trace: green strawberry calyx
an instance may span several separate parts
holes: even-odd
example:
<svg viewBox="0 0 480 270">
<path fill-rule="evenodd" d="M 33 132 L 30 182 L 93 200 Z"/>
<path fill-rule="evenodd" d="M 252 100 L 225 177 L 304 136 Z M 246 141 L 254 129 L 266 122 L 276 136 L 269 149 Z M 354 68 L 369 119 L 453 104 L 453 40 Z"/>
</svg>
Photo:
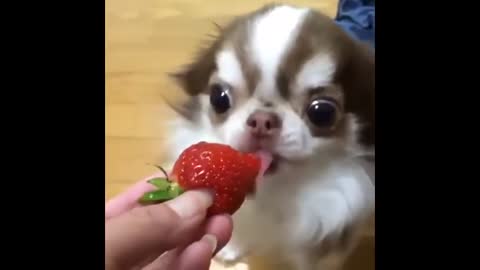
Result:
<svg viewBox="0 0 480 270">
<path fill-rule="evenodd" d="M 155 178 L 148 180 L 148 183 L 152 184 L 156 189 L 145 193 L 140 199 L 139 202 L 143 204 L 160 203 L 176 198 L 185 191 L 180 187 L 178 183 L 172 181 L 168 178 L 168 174 L 166 172 L 162 167 L 156 165 L 154 166 L 158 168 L 165 174 L 165 178 L 159 177 L 160 178 Z"/>
</svg>

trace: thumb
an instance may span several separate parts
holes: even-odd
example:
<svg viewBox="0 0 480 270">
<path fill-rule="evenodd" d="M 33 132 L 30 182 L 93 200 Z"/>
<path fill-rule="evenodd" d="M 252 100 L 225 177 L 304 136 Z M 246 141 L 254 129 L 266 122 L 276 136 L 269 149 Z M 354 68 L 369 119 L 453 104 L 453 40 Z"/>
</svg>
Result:
<svg viewBox="0 0 480 270">
<path fill-rule="evenodd" d="M 207 209 L 213 203 L 212 195 L 206 191 L 188 191 L 175 199 L 165 203 L 143 207 L 135 208 L 119 216 L 107 220 L 105 226 L 105 249 L 106 263 L 112 265 L 116 265 L 124 267 L 133 266 L 149 257 L 160 255 L 164 252 L 182 245 L 195 241 L 202 224 L 206 217 Z"/>
</svg>

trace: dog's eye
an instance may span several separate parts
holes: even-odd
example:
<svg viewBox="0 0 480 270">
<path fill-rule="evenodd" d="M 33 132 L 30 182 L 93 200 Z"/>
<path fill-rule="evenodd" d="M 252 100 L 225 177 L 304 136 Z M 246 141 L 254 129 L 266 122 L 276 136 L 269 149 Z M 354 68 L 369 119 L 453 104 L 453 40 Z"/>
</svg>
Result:
<svg viewBox="0 0 480 270">
<path fill-rule="evenodd" d="M 228 92 L 229 88 L 227 86 L 220 84 L 216 83 L 211 86 L 210 93 L 210 102 L 215 112 L 219 114 L 224 113 L 231 107 L 230 98 L 228 94 Z"/>
<path fill-rule="evenodd" d="M 337 108 L 336 104 L 332 101 L 327 99 L 318 99 L 313 101 L 312 101 L 307 110 L 307 114 L 311 122 L 318 127 L 324 128 L 326 127 L 330 127 L 334 125 L 336 121 Z"/>
</svg>

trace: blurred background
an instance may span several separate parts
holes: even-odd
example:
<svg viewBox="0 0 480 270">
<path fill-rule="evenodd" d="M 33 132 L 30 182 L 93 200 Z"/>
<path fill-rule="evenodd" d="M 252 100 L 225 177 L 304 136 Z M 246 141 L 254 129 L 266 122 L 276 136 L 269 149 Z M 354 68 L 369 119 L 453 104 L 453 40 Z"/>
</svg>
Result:
<svg viewBox="0 0 480 270">
<path fill-rule="evenodd" d="M 189 61 L 197 49 L 215 29 L 213 22 L 223 25 L 234 16 L 252 11 L 272 1 L 245 0 L 239 1 L 211 0 L 106 0 L 106 34 L 105 38 L 106 70 L 106 102 L 105 106 L 106 118 L 105 134 L 106 138 L 106 176 L 106 199 L 111 198 L 131 184 L 158 171 L 147 163 L 163 164 L 164 152 L 162 143 L 166 136 L 173 136 L 165 127 L 164 122 L 175 114 L 163 103 L 165 98 L 173 102 L 180 101 L 184 96 L 175 84 L 167 78 L 166 73 L 174 71 Z M 373 269 L 374 243 L 373 232 L 366 233 L 365 240 L 350 262 L 348 269 Z M 338 4 L 336 0 L 319 0 L 301 1 L 281 1 L 311 7 L 320 10 L 333 18 Z M 277 267 L 272 268 L 267 261 L 253 258 L 249 269 L 280 269 Z M 227 269 L 248 269 L 242 264 Z M 215 264 L 212 269 L 225 269 Z"/>
</svg>

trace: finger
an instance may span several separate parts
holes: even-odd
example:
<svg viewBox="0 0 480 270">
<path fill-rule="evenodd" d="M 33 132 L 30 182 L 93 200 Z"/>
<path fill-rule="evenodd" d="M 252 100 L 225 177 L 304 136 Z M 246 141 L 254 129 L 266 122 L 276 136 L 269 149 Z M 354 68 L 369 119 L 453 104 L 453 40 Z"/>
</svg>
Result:
<svg viewBox="0 0 480 270">
<path fill-rule="evenodd" d="M 201 240 L 194 243 L 189 246 L 181 253 L 177 259 L 172 269 L 181 270 L 208 270 L 210 266 L 211 260 L 213 253 L 216 249 L 217 245 L 217 238 L 213 235 L 205 235 Z"/>
<path fill-rule="evenodd" d="M 231 216 L 226 214 L 224 215 L 219 215 L 209 218 L 205 225 L 205 235 L 200 241 L 196 242 L 185 249 L 181 248 L 177 248 L 176 250 L 170 251 L 166 254 L 152 263 L 143 270 L 174 269 L 204 269 L 199 266 L 204 265 L 208 270 L 209 262 L 216 252 L 217 252 L 227 244 L 231 237 L 233 228 L 233 222 Z M 212 246 L 211 249 L 205 248 L 205 243 L 202 241 L 207 241 Z M 189 265 L 178 265 L 182 261 L 186 261 Z M 171 266 L 173 263 L 177 263 L 176 267 Z M 179 254 L 182 254 L 179 258 Z M 169 266 L 166 268 L 162 267 Z"/>
<path fill-rule="evenodd" d="M 161 255 L 156 254 L 152 253 L 152 254 L 146 257 L 141 261 L 136 263 L 133 269 L 151 270 L 158 269 L 172 269 L 169 267 L 174 260 L 178 255 L 171 254 L 170 250 Z"/>
<path fill-rule="evenodd" d="M 155 189 L 155 187 L 147 182 L 150 179 L 163 176 L 163 173 L 160 172 L 138 182 L 120 194 L 116 196 L 107 202 L 105 206 L 105 219 L 108 219 L 112 217 L 117 216 L 139 205 L 137 200 L 146 192 L 151 191 Z"/>
<path fill-rule="evenodd" d="M 120 263 L 123 265 L 133 265 L 141 261 L 146 257 L 155 253 L 159 255 L 166 251 L 192 242 L 198 239 L 199 228 L 203 228 L 202 225 L 205 219 L 207 210 L 212 203 L 212 196 L 209 192 L 197 190 L 199 191 L 188 191 L 175 199 L 162 204 L 139 207 L 106 221 L 105 241 L 106 249 L 106 253 L 109 257 L 110 263 Z"/>
<path fill-rule="evenodd" d="M 158 258 L 150 264 L 142 268 L 144 270 L 163 270 L 167 269 L 174 270 L 189 270 L 193 269 L 198 270 L 205 270 L 209 269 L 210 261 L 213 255 L 213 250 L 216 250 L 217 242 L 215 235 L 204 235 L 201 239 L 189 245 L 185 248 L 179 248 L 169 251 Z"/>
<path fill-rule="evenodd" d="M 149 260 L 151 261 L 146 264 L 142 264 L 138 265 L 137 269 L 148 270 L 167 270 L 165 269 L 173 270 L 172 266 L 176 261 L 179 255 L 183 250 L 178 248 L 177 249 L 171 250 L 166 252 L 160 256 L 155 258 L 154 260 Z"/>
<path fill-rule="evenodd" d="M 233 229 L 233 223 L 232 219 L 230 215 L 217 215 L 219 216 L 214 216 L 209 219 L 206 224 L 206 234 L 210 234 L 215 236 L 218 242 L 217 247 L 214 253 L 218 252 L 221 249 L 227 244 L 231 237 Z"/>
<path fill-rule="evenodd" d="M 218 215 L 210 218 L 205 222 L 204 229 L 199 232 L 197 239 L 200 239 L 203 235 L 207 234 L 214 235 L 217 240 L 217 247 L 214 253 L 224 247 L 231 237 L 233 224 L 232 219 L 230 215 Z M 142 266 L 146 266 L 142 270 L 168 269 L 172 269 L 171 267 L 167 267 L 172 263 L 185 248 L 186 247 L 178 247 L 174 250 L 168 251 L 167 254 L 163 254 L 160 258 L 156 257 L 154 261 L 152 258 L 145 260 Z"/>
<path fill-rule="evenodd" d="M 217 240 L 216 249 L 211 257 L 222 248 L 227 244 L 231 237 L 233 227 L 233 223 L 232 219 L 230 215 L 220 215 L 209 218 L 205 224 L 204 230 L 198 236 L 198 240 L 203 235 L 209 234 L 214 236 Z M 145 266 L 143 270 L 173 269 L 175 269 L 171 267 L 172 263 L 177 261 L 177 257 L 184 251 L 185 247 L 179 247 L 174 250 L 169 251 L 165 254 L 164 254 L 159 258 L 155 256 L 155 260 L 150 259 L 145 261 L 141 266 Z"/>
<path fill-rule="evenodd" d="M 225 214 L 211 217 L 205 222 L 205 226 L 203 232 L 199 232 L 199 239 L 202 235 L 209 234 L 214 235 L 217 240 L 217 246 L 214 254 L 217 252 L 227 244 L 231 237 L 233 226 L 233 222 L 231 216 Z M 158 258 L 158 254 L 154 254 L 141 263 L 142 269 L 144 270 L 167 269 L 173 269 L 168 265 L 171 265 L 173 261 L 175 261 L 178 256 L 186 247 L 178 247 L 174 250 L 171 250 L 159 257 Z"/>
</svg>

